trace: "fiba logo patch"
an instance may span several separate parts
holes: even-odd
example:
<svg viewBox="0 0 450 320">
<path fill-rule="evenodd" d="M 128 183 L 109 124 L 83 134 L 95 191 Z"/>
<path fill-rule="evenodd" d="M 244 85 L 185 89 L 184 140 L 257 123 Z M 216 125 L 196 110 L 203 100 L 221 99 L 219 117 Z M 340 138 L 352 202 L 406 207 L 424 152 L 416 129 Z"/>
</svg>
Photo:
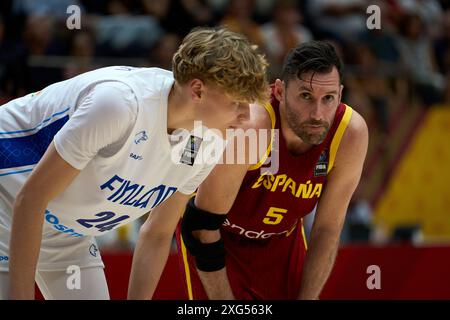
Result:
<svg viewBox="0 0 450 320">
<path fill-rule="evenodd" d="M 180 161 L 181 163 L 193 166 L 196 157 L 200 148 L 200 146 L 203 140 L 202 138 L 191 135 L 183 151 Z"/>
<path fill-rule="evenodd" d="M 328 161 L 327 150 L 324 150 L 319 157 L 314 170 L 314 176 L 316 177 L 321 176 L 325 176 L 327 173 L 328 165 Z"/>
<path fill-rule="evenodd" d="M 98 250 L 95 244 L 91 244 L 90 248 L 89 246 L 89 250 L 90 254 L 94 257 L 97 257 L 97 254 Z"/>
</svg>

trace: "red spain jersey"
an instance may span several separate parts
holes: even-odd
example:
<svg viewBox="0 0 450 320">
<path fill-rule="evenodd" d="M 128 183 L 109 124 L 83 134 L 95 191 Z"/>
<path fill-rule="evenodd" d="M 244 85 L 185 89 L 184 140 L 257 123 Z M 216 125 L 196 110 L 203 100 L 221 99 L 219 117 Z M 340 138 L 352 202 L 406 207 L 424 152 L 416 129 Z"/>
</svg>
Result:
<svg viewBox="0 0 450 320">
<path fill-rule="evenodd" d="M 278 171 L 270 173 L 262 173 L 260 163 L 250 169 L 244 179 L 236 199 L 221 230 L 226 252 L 226 268 L 229 281 L 235 298 L 240 300 L 297 299 L 300 289 L 303 262 L 306 255 L 306 243 L 301 219 L 315 208 L 326 186 L 326 178 L 332 167 L 342 137 L 351 117 L 352 109 L 343 103 L 338 106 L 333 122 L 325 139 L 320 145 L 316 145 L 303 154 L 295 156 L 288 151 L 280 127 L 279 103 L 272 94 L 271 101 L 265 107 L 272 121 L 272 129 L 278 129 L 278 144 L 275 136 L 267 152 L 265 158 L 275 161 L 274 153 L 278 152 Z M 188 299 L 208 299 L 199 277 L 192 257 L 188 254 L 180 235 L 180 229 L 177 228 L 176 236 L 179 249 L 178 255 L 181 269 L 185 279 L 185 288 Z M 264 157 L 261 162 L 265 162 Z"/>
<path fill-rule="evenodd" d="M 315 145 L 305 153 L 298 155 L 292 155 L 288 150 L 280 126 L 279 101 L 272 95 L 270 103 L 265 106 L 270 115 L 275 134 L 272 140 L 272 152 L 268 158 L 271 162 L 278 161 L 278 171 L 273 173 L 261 173 L 261 164 L 252 167 L 246 175 L 240 188 L 239 192 L 222 230 L 243 236 L 252 239 L 267 239 L 273 236 L 288 236 L 296 226 L 301 218 L 313 210 L 325 188 L 327 175 L 333 166 L 334 161 L 340 141 L 351 116 L 352 109 L 344 104 L 338 106 L 333 122 L 325 139 L 321 144 Z M 278 143 L 275 142 L 278 137 Z"/>
</svg>

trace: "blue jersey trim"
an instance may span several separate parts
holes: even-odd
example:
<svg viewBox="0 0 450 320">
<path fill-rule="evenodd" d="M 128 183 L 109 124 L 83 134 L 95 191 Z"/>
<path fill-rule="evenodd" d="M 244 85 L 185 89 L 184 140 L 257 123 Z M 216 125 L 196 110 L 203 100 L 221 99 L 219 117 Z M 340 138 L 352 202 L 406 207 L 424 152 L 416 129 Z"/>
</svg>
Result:
<svg viewBox="0 0 450 320">
<path fill-rule="evenodd" d="M 44 120 L 40 124 L 33 128 L 29 129 L 16 131 L 4 132 L 0 132 L 0 135 L 7 134 L 11 134 L 24 133 L 31 132 L 36 130 L 43 125 L 48 122 L 55 117 L 65 113 L 68 111 L 69 111 L 70 107 L 62 111 L 58 112 L 54 114 L 48 118 Z"/>
<path fill-rule="evenodd" d="M 52 140 L 55 135 L 63 126 L 68 121 L 69 117 L 68 115 L 55 121 L 49 125 L 43 128 L 34 134 L 22 137 L 6 138 L 0 139 L 0 169 L 5 169 L 19 167 L 36 164 L 41 158 L 47 149 Z"/>
<path fill-rule="evenodd" d="M 1 174 L 0 173 L 0 177 L 10 175 L 24 173 L 29 172 L 33 170 L 33 168 L 29 169 L 27 169 L 16 171 L 9 172 Z"/>
</svg>

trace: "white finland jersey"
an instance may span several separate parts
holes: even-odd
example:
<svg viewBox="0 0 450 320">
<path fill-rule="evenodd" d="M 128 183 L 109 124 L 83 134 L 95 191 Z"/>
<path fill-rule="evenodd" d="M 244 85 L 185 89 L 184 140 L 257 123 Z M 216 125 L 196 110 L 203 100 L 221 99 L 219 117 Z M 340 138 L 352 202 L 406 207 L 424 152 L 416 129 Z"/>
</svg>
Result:
<svg viewBox="0 0 450 320">
<path fill-rule="evenodd" d="M 167 199 L 177 191 L 187 194 L 192 193 L 211 171 L 223 149 L 224 141 L 214 134 L 204 137 L 205 128 L 192 132 L 169 136 L 167 132 L 167 99 L 174 80 L 171 72 L 155 68 L 107 67 L 86 73 L 71 79 L 51 85 L 39 92 L 16 99 L 0 107 L 0 199 L 11 205 L 21 186 L 53 140 L 60 156 L 81 172 L 64 192 L 50 202 L 45 214 L 44 233 L 46 228 L 51 228 L 75 237 L 86 235 L 98 235 L 136 219 Z M 5 213 L 0 210 L 0 222 L 6 228 L 10 228 L 11 212 Z"/>
</svg>

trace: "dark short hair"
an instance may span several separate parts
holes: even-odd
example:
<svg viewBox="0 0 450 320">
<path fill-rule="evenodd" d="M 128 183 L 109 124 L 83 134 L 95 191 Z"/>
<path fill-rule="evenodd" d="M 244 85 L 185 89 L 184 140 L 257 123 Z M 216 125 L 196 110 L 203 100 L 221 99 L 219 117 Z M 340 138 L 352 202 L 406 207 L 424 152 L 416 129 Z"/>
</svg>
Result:
<svg viewBox="0 0 450 320">
<path fill-rule="evenodd" d="M 332 71 L 333 67 L 336 67 L 339 74 L 340 82 L 341 84 L 343 81 L 343 64 L 337 54 L 333 45 L 325 41 L 310 41 L 301 44 L 289 52 L 284 62 L 282 76 L 282 80 L 286 82 L 296 77 L 300 79 L 303 74 L 308 72 L 319 73 L 327 73 Z"/>
</svg>

